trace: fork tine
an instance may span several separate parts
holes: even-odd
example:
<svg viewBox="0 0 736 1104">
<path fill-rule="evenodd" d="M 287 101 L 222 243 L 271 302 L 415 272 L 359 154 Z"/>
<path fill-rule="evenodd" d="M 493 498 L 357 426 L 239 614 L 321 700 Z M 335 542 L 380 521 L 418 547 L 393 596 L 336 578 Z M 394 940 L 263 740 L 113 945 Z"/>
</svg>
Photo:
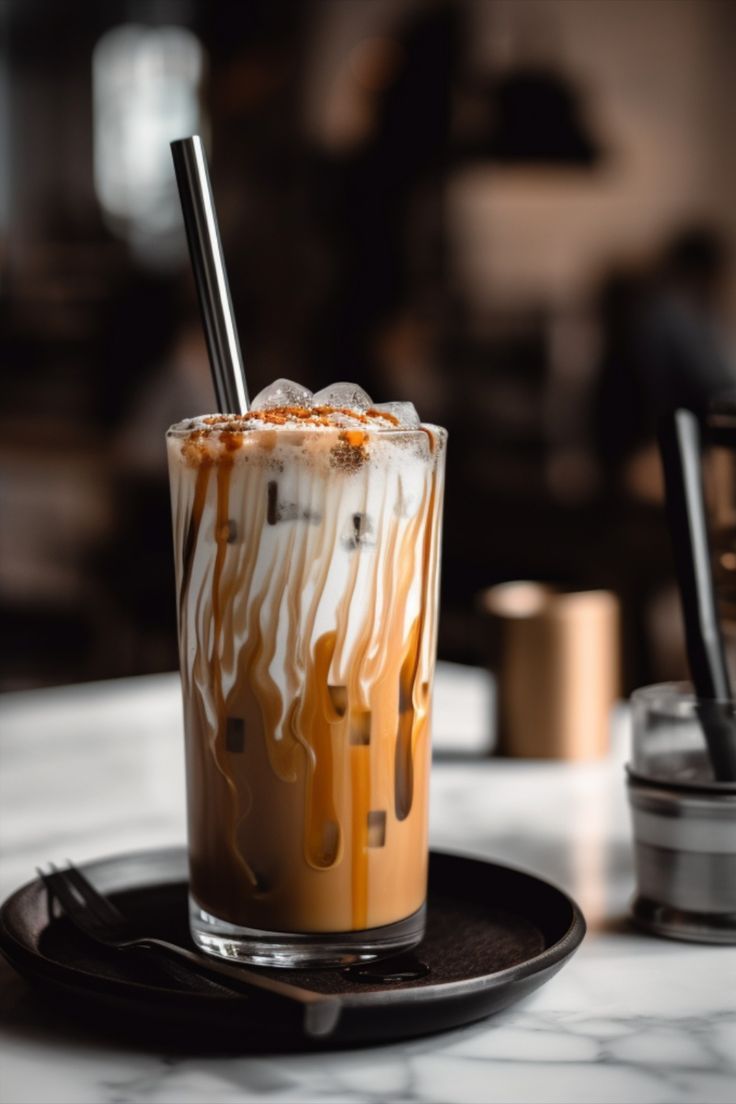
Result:
<svg viewBox="0 0 736 1104">
<path fill-rule="evenodd" d="M 53 905 L 54 907 L 55 897 L 51 885 L 49 875 L 40 866 L 36 866 L 36 871 L 44 887 L 46 894 L 46 903 L 49 920 L 53 918 L 54 914 Z"/>
<path fill-rule="evenodd" d="M 53 868 L 50 873 L 42 874 L 42 878 L 50 895 L 61 907 L 62 912 L 75 927 L 84 933 L 87 937 L 109 946 L 111 942 L 110 936 L 114 929 L 110 923 L 101 918 L 98 912 L 87 905 L 69 879 L 67 871 L 57 869 L 52 863 L 48 865 Z"/>
<path fill-rule="evenodd" d="M 126 919 L 113 903 L 100 893 L 71 861 L 67 860 L 68 866 L 64 873 L 82 898 L 85 904 L 94 911 L 101 921 L 111 924 L 125 923 Z"/>
<path fill-rule="evenodd" d="M 71 886 L 53 864 L 49 864 L 52 868 L 50 873 L 42 874 L 42 878 L 47 889 L 58 902 L 69 916 L 80 917 L 86 910 L 74 893 Z M 92 915 L 88 913 L 89 918 L 92 919 Z"/>
<path fill-rule="evenodd" d="M 71 906 L 72 900 L 77 907 L 81 907 L 84 903 L 77 893 L 73 892 L 70 882 L 64 878 L 64 872 L 59 870 L 54 862 L 49 861 L 48 865 L 49 871 L 46 876 L 47 884 L 49 883 L 58 890 L 60 887 L 65 892 Z"/>
</svg>

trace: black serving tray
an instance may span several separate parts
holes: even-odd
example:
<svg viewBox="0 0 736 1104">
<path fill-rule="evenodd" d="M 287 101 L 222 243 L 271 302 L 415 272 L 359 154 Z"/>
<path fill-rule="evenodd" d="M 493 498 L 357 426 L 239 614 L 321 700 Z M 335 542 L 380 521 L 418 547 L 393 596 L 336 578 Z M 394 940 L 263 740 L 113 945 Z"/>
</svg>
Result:
<svg viewBox="0 0 736 1104">
<path fill-rule="evenodd" d="M 412 955 L 361 967 L 325 970 L 258 970 L 296 988 L 331 997 L 336 1014 L 328 1032 L 314 1040 L 291 1016 L 288 1022 L 259 998 L 259 992 L 235 993 L 214 981 L 193 978 L 152 961 L 146 951 L 119 952 L 92 944 L 62 917 L 49 917 L 47 895 L 39 879 L 17 890 L 0 909 L 0 947 L 12 965 L 62 1004 L 67 1015 L 79 1016 L 106 1030 L 187 1050 L 215 1048 L 241 1052 L 376 1042 L 439 1031 L 483 1018 L 527 995 L 550 979 L 574 953 L 586 932 L 580 908 L 559 890 L 535 876 L 495 863 L 443 853 L 431 853 L 426 938 Z M 146 934 L 192 947 L 187 928 L 187 870 L 185 850 L 176 848 L 119 855 L 84 864 L 80 868 Z"/>
</svg>

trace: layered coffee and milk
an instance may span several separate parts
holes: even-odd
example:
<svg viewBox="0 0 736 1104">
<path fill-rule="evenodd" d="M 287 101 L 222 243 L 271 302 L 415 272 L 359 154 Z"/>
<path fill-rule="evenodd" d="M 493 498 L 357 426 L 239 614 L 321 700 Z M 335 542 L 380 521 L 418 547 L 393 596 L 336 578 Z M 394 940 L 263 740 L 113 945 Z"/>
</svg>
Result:
<svg viewBox="0 0 736 1104">
<path fill-rule="evenodd" d="M 360 388 L 341 383 L 315 395 L 285 380 L 262 391 L 247 414 L 204 416 L 176 425 L 168 433 L 185 722 L 192 896 L 205 913 L 234 925 L 271 932 L 347 932 L 389 925 L 421 909 L 426 892 L 429 720 L 436 634 L 438 562 L 446 433 L 438 427 L 421 425 L 411 404 L 374 405 Z"/>
</svg>

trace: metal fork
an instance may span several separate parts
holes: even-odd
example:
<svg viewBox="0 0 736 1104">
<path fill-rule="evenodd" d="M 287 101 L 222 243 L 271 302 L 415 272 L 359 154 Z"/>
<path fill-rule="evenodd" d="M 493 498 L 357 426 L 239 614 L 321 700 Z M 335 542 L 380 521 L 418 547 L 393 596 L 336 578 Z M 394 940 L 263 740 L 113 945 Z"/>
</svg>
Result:
<svg viewBox="0 0 736 1104">
<path fill-rule="evenodd" d="M 102 945 L 122 951 L 144 951 L 159 960 L 185 965 L 189 973 L 225 985 L 228 989 L 253 995 L 257 990 L 259 1006 L 278 1020 L 280 1027 L 294 1026 L 312 1038 L 325 1038 L 334 1031 L 341 1014 L 341 1002 L 339 998 L 324 995 L 264 976 L 246 968 L 204 958 L 195 952 L 158 938 L 137 936 L 131 923 L 109 899 L 100 893 L 70 861 L 66 869 L 60 870 L 51 862 L 48 871 L 36 869 L 50 897 L 57 901 L 72 924 L 89 938 Z"/>
</svg>

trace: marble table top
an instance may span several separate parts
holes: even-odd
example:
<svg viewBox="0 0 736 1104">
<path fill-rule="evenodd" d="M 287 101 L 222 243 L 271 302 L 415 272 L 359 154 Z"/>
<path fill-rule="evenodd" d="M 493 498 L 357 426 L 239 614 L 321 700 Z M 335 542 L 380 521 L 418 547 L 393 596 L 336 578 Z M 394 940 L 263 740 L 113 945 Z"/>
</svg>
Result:
<svg viewBox="0 0 736 1104">
<path fill-rule="evenodd" d="M 72 1104 L 288 1102 L 556 1102 L 733 1104 L 736 1099 L 736 949 L 671 942 L 636 933 L 625 920 L 633 879 L 622 771 L 626 739 L 626 712 L 614 715 L 611 756 L 594 764 L 537 763 L 439 755 L 432 776 L 431 839 L 434 846 L 494 859 L 539 873 L 574 895 L 586 915 L 590 932 L 576 956 L 553 980 L 523 1002 L 485 1021 L 440 1035 L 389 1045 L 328 1054 L 249 1057 L 157 1053 L 90 1037 L 66 1023 L 0 959 L 0 1100 L 8 1104 Z M 178 678 L 167 675 L 0 696 L 0 894 L 3 898 L 45 861 L 84 860 L 130 849 L 180 843 L 184 838 L 183 762 Z M 438 749 L 476 749 L 483 745 L 490 712 L 490 685 L 483 672 L 440 663 L 436 692 L 435 742 Z"/>
</svg>

